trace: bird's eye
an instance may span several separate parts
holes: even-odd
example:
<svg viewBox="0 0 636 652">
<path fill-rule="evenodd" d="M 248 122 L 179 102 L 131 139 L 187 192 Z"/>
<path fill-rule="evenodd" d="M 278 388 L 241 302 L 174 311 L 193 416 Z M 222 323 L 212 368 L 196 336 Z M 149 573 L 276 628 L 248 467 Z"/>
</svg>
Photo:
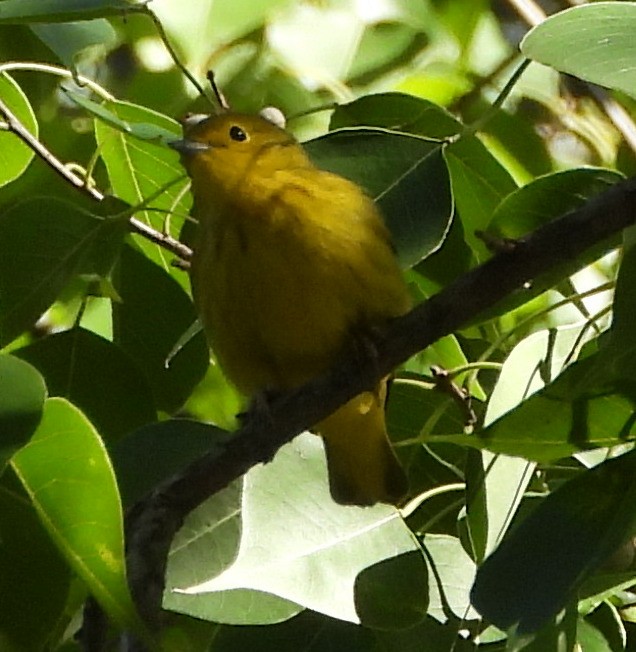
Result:
<svg viewBox="0 0 636 652">
<path fill-rule="evenodd" d="M 234 125 L 230 128 L 229 133 L 230 137 L 234 140 L 240 142 L 247 140 L 247 135 L 243 129 L 236 125 Z"/>
</svg>

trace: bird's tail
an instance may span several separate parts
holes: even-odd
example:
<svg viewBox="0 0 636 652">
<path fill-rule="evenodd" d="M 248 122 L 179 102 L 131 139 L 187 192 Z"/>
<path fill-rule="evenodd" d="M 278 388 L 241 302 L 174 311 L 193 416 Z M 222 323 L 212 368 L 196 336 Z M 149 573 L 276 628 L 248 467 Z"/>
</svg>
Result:
<svg viewBox="0 0 636 652">
<path fill-rule="evenodd" d="M 384 406 L 386 394 L 386 380 L 375 392 L 366 392 L 357 396 L 318 425 L 317 430 L 324 437 L 329 477 L 330 489 L 333 499 L 340 504 L 372 505 L 378 502 L 397 504 L 407 494 L 408 484 L 405 473 L 392 448 L 386 431 Z"/>
</svg>

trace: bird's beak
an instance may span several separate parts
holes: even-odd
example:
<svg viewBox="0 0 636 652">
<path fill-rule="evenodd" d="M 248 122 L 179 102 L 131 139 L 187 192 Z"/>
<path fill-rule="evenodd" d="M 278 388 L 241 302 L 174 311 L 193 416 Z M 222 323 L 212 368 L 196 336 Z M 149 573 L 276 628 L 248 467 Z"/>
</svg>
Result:
<svg viewBox="0 0 636 652">
<path fill-rule="evenodd" d="M 182 139 L 168 142 L 168 145 L 182 154 L 188 156 L 194 155 L 211 149 L 211 145 L 193 140 Z"/>
</svg>

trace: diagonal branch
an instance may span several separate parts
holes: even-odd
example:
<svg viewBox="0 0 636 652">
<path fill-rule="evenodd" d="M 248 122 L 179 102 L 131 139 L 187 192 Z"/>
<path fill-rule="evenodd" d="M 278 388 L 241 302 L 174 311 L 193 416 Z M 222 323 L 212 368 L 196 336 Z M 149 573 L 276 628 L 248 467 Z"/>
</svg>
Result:
<svg viewBox="0 0 636 652">
<path fill-rule="evenodd" d="M 345 361 L 330 373 L 291 393 L 278 397 L 270 406 L 271 419 L 247 422 L 226 445 L 222 453 L 212 451 L 193 463 L 181 473 L 165 482 L 131 510 L 127 518 L 129 576 L 134 596 L 143 617 L 155 628 L 159 625 L 165 571 L 170 543 L 188 513 L 206 499 L 239 477 L 255 464 L 270 460 L 278 448 L 311 425 L 318 422 L 354 396 L 376 384 L 378 380 L 411 356 L 442 337 L 455 331 L 515 292 L 523 292 L 525 283 L 569 261 L 574 261 L 591 247 L 601 243 L 636 222 L 636 177 L 619 183 L 586 203 L 582 208 L 571 212 L 519 240 L 509 249 L 469 272 L 392 324 L 385 338 L 377 344 L 377 356 L 362 368 L 360 361 Z M 144 650 L 133 644 L 128 650 Z"/>
</svg>

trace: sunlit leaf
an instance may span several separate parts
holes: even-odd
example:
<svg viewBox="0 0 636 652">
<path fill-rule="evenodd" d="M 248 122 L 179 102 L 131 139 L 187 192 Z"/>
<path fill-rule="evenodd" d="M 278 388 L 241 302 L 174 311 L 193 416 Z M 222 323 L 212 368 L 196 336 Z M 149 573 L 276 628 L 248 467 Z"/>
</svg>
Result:
<svg viewBox="0 0 636 652">
<path fill-rule="evenodd" d="M 553 15 L 530 31 L 522 41 L 521 48 L 525 56 L 580 78 L 612 89 L 620 90 L 636 98 L 636 44 L 633 37 L 636 27 L 636 2 L 597 2 L 586 6 L 574 7 Z"/>
<path fill-rule="evenodd" d="M 24 172 L 33 158 L 34 152 L 13 133 L 0 130 L 0 187 L 14 180 Z M 26 97 L 16 82 L 7 73 L 0 73 L 0 100 L 5 103 L 22 125 L 37 139 L 38 133 L 38 126 L 35 115 Z M 7 119 L 0 110 L 0 122 Z"/>
<path fill-rule="evenodd" d="M 90 423 L 79 410 L 64 399 L 54 397 L 46 402 L 42 420 L 32 440 L 13 457 L 12 466 L 30 497 L 42 522 L 60 551 L 73 569 L 86 583 L 107 612 L 122 627 L 140 628 L 126 581 L 124 554 L 122 513 L 114 474 L 101 439 Z"/>
<path fill-rule="evenodd" d="M 636 453 L 632 452 L 606 462 L 576 477 L 548 496 L 541 505 L 512 532 L 479 570 L 472 594 L 473 603 L 483 615 L 503 630 L 516 624 L 520 632 L 534 632 L 564 607 L 584 578 L 592 572 L 633 532 L 635 521 L 633 506 L 636 495 Z"/>
<path fill-rule="evenodd" d="M 214 552 L 219 533 L 206 527 L 205 506 L 195 510 L 174 542 L 168 570 L 168 588 L 165 603 L 168 608 L 215 621 L 249 624 L 278 622 L 290 617 L 304 607 L 357 623 L 367 615 L 377 627 L 380 621 L 390 628 L 394 613 L 382 582 L 373 581 L 373 567 L 396 564 L 392 571 L 402 576 L 402 618 L 413 624 L 425 615 L 427 600 L 427 579 L 422 557 L 415 565 L 408 553 L 418 550 L 412 536 L 394 508 L 384 505 L 368 508 L 345 507 L 335 504 L 329 496 L 323 450 L 320 439 L 305 433 L 280 450 L 272 463 L 254 468 L 245 476 L 241 511 L 235 517 L 241 528 L 240 544 L 235 558 L 219 568 Z M 361 572 L 369 575 L 362 594 L 357 590 Z M 195 549 L 199 551 L 197 565 L 191 562 Z M 207 572 L 204 549 L 210 551 Z M 409 572 L 402 573 L 402 562 L 408 566 Z"/>
<path fill-rule="evenodd" d="M 124 102 L 113 102 L 100 105 L 73 96 L 100 116 L 95 122 L 95 133 L 101 157 L 105 163 L 114 195 L 134 206 L 143 203 L 163 188 L 166 189 L 149 204 L 150 210 L 141 210 L 134 216 L 159 231 L 167 231 L 177 239 L 190 208 L 191 197 L 186 191 L 189 183 L 179 163 L 177 152 L 160 143 L 161 138 L 167 138 L 166 134 L 172 133 L 174 138 L 180 137 L 181 130 L 176 121 L 145 107 Z M 150 258 L 169 272 L 175 271 L 171 264 L 175 256 L 142 238 L 137 238 L 138 244 Z M 183 273 L 176 273 L 175 277 L 185 284 Z M 147 141 L 143 137 L 151 137 Z M 138 133 L 141 128 L 141 138 Z"/>
</svg>

